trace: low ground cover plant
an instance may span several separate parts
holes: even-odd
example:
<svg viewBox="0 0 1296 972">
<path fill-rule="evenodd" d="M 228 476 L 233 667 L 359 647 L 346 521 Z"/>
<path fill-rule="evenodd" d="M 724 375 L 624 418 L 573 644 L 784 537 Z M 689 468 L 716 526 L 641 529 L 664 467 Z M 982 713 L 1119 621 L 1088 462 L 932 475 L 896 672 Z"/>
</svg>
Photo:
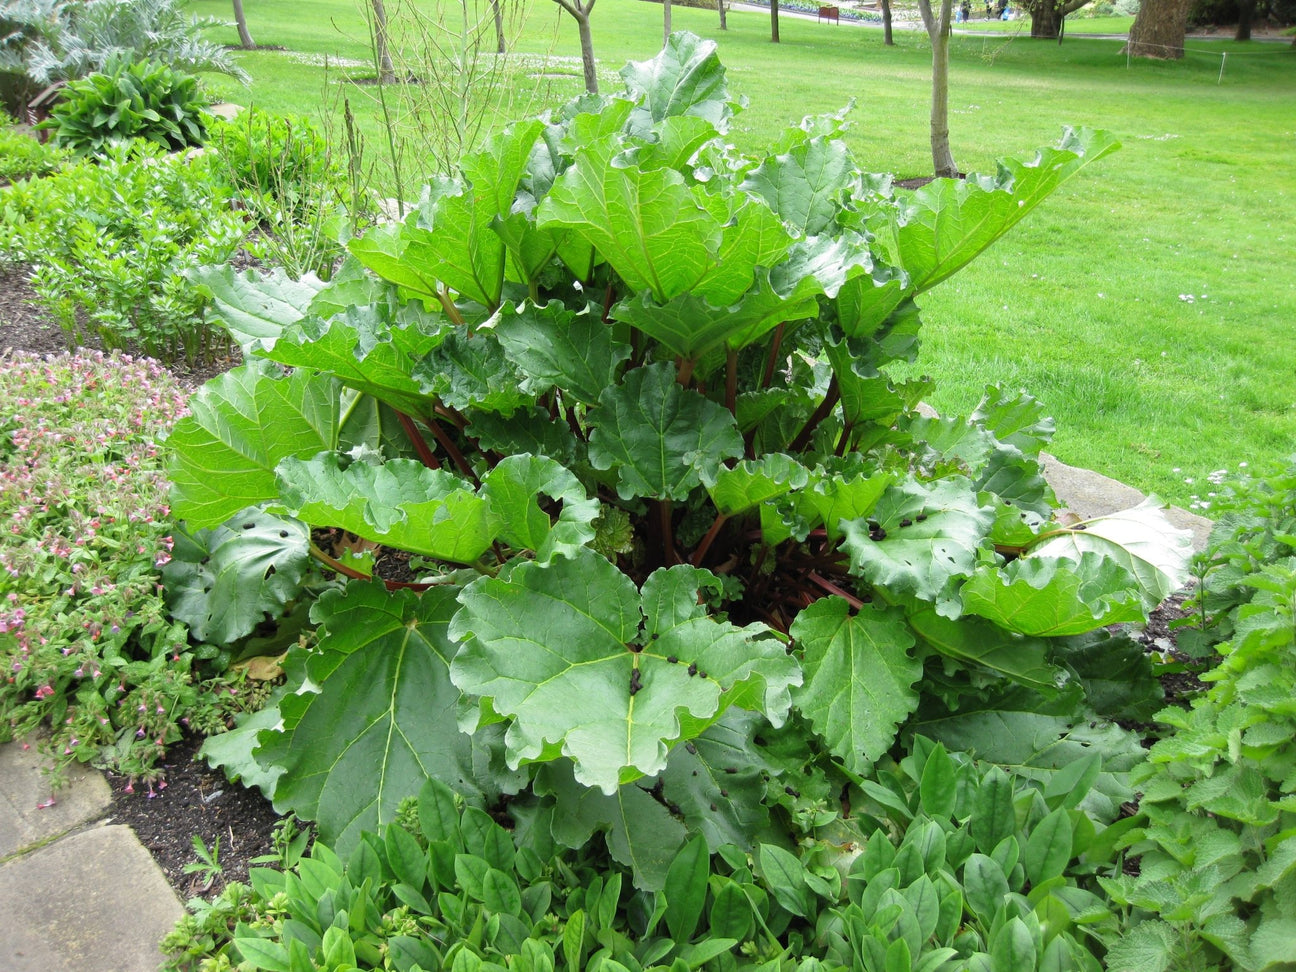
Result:
<svg viewBox="0 0 1296 972">
<path fill-rule="evenodd" d="M 57 147 L 41 142 L 29 132 L 18 127 L 7 115 L 0 113 L 0 186 L 26 178 L 48 175 L 64 164 L 70 153 Z"/>
<path fill-rule="evenodd" d="M 171 619 L 161 593 L 159 568 L 169 558 L 172 542 L 160 441 L 185 408 L 185 393 L 157 363 L 88 353 L 47 357 L 8 352 L 0 361 L 0 495 L 6 513 L 0 536 L 0 738 L 8 740 L 48 726 L 50 750 L 57 765 L 78 761 L 112 766 L 131 776 L 153 778 L 165 746 L 178 739 L 184 722 L 223 723 L 244 703 L 219 676 L 226 660 L 215 651 L 190 648 L 186 626 Z"/>
<path fill-rule="evenodd" d="M 130 348 L 167 361 L 205 361 L 229 346 L 220 332 L 207 326 L 201 317 L 202 299 L 183 278 L 184 271 L 202 264 L 225 262 L 236 252 L 247 230 L 246 217 L 230 208 L 228 192 L 210 176 L 208 159 L 167 154 L 163 148 L 146 141 L 108 147 L 103 156 L 74 163 L 48 177 L 24 180 L 0 190 L 0 257 L 29 268 L 35 295 L 68 335 L 69 345 L 97 342 L 108 348 Z"/>
</svg>

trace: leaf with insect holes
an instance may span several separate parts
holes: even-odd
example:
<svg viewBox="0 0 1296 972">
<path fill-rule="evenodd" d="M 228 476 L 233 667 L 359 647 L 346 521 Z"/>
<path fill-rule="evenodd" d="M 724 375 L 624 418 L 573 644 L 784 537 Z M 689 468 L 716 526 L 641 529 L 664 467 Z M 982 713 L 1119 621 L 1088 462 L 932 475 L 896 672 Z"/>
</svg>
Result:
<svg viewBox="0 0 1296 972">
<path fill-rule="evenodd" d="M 337 445 L 340 387 L 330 378 L 322 379 L 305 369 L 286 376 L 271 362 L 253 361 L 208 382 L 189 400 L 190 414 L 176 423 L 167 440 L 172 459 L 168 472 L 172 485 L 171 501 L 175 515 L 186 520 L 191 529 L 215 527 L 240 510 L 278 497 L 274 471 L 280 460 L 290 457 L 307 458 Z"/>
<path fill-rule="evenodd" d="M 573 759 L 577 780 L 611 795 L 619 784 L 663 770 L 670 743 L 698 734 L 730 698 L 759 709 L 778 722 L 788 707 L 788 688 L 800 675 L 777 639 L 761 640 L 763 626 L 738 627 L 706 616 L 697 601 L 700 584 L 716 582 L 710 572 L 682 567 L 653 572 L 640 594 L 629 577 L 587 547 L 546 564 L 522 563 L 496 577 L 482 577 L 464 589 L 450 635 L 465 642 L 453 668 L 453 680 L 465 693 L 489 700 L 492 710 L 511 721 L 506 737 L 510 765 L 554 759 L 561 754 Z"/>
<path fill-rule="evenodd" d="M 867 604 L 852 616 L 849 604 L 843 598 L 833 596 L 819 599 L 798 613 L 789 632 L 802 652 L 805 683 L 794 692 L 794 702 L 832 752 L 852 773 L 863 774 L 895 742 L 896 726 L 910 715 L 918 704 L 918 693 L 912 688 L 922 674 L 922 662 L 909 651 L 915 643 L 900 610 Z"/>
<path fill-rule="evenodd" d="M 274 793 L 275 807 L 317 821 L 321 837 L 344 856 L 364 832 L 395 818 L 400 802 L 418 791 L 427 778 L 438 779 L 474 803 L 499 796 L 501 785 L 513 789 L 517 785 L 492 756 L 500 734 L 490 727 L 471 736 L 458 732 L 459 691 L 449 682 L 449 666 L 459 647 L 447 634 L 448 621 L 458 608 L 455 587 L 433 587 L 419 596 L 410 591 L 389 592 L 379 583 L 354 582 L 343 590 L 327 592 L 316 604 L 311 617 L 320 624 L 318 646 L 304 656 L 303 682 L 280 702 L 282 721 L 275 730 L 261 732 L 255 756 L 263 766 L 283 768 Z"/>
<path fill-rule="evenodd" d="M 939 615 L 958 617 L 957 589 L 961 580 L 973 574 L 978 551 L 993 521 L 992 509 L 979 504 L 970 484 L 964 477 L 950 477 L 927 485 L 911 479 L 887 489 L 871 514 L 877 529 L 860 519 L 842 523 L 844 549 L 850 554 L 852 572 L 895 594 L 933 603 Z"/>
<path fill-rule="evenodd" d="M 741 457 L 744 445 L 731 413 L 692 390 L 679 387 L 672 364 L 660 363 L 630 371 L 621 384 L 607 389 L 600 398 L 599 410 L 590 418 L 593 426 L 589 445 L 590 463 L 597 469 L 616 470 L 618 494 L 625 500 L 642 497 L 683 501 L 701 480 L 701 475 L 725 459 Z"/>
<path fill-rule="evenodd" d="M 297 520 L 276 517 L 256 508 L 243 511 L 216 529 L 189 532 L 177 529 L 171 560 L 162 568 L 168 606 L 173 616 L 187 624 L 196 640 L 224 646 L 249 634 L 269 616 L 277 617 L 284 613 L 285 604 L 299 595 L 301 581 L 310 563 L 308 527 Z"/>
<path fill-rule="evenodd" d="M 1081 634 L 1113 624 L 1146 620 L 1135 577 L 1116 562 L 1093 552 L 1083 554 L 1079 561 L 1057 560 L 1033 554 L 1015 559 L 1003 567 L 981 568 L 960 590 L 964 611 L 984 617 L 1005 629 L 1028 635 L 1055 637 Z"/>
<path fill-rule="evenodd" d="M 288 459 L 277 470 L 280 498 L 276 506 L 313 525 L 335 527 L 395 548 L 456 563 L 472 563 L 488 548 L 498 533 L 486 499 L 475 493 L 470 484 L 446 470 L 431 470 L 416 460 L 398 459 L 379 465 L 347 461 L 337 453 L 325 453 L 308 460 Z"/>
</svg>

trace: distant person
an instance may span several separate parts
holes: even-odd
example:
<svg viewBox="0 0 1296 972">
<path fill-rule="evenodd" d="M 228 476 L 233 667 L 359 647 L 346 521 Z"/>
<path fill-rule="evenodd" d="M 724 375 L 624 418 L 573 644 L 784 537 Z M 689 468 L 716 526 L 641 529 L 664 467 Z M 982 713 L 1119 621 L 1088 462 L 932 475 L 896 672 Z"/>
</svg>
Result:
<svg viewBox="0 0 1296 972">
<path fill-rule="evenodd" d="M 1011 20 L 1011 7 L 1005 7 L 1001 16 L 1001 20 L 1007 21 Z"/>
<path fill-rule="evenodd" d="M 961 9 L 961 16 L 962 22 L 966 23 L 970 21 L 970 4 L 969 0 L 964 0 Z"/>
<path fill-rule="evenodd" d="M 986 7 L 986 19 L 990 21 L 993 17 L 992 5 L 991 0 L 986 0 L 985 9 Z"/>
</svg>

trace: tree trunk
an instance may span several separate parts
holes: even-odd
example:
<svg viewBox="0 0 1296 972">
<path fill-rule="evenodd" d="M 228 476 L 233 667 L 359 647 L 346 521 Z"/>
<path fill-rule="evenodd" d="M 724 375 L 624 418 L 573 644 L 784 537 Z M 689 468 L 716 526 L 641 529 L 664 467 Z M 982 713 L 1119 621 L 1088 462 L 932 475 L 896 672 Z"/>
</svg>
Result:
<svg viewBox="0 0 1296 972">
<path fill-rule="evenodd" d="M 884 44 L 887 46 L 894 46 L 892 23 L 892 14 L 890 0 L 881 0 L 884 34 Z"/>
<path fill-rule="evenodd" d="M 771 35 L 773 43 L 780 43 L 779 30 L 779 24 L 778 20 L 779 8 L 778 0 L 771 0 L 770 8 L 771 10 Z"/>
<path fill-rule="evenodd" d="M 1130 56 L 1165 59 L 1182 59 L 1187 18 L 1192 0 L 1143 0 L 1130 31 L 1126 51 Z"/>
<path fill-rule="evenodd" d="M 240 46 L 245 49 L 253 49 L 255 44 L 247 26 L 246 18 L 244 12 L 242 0 L 233 0 L 233 7 L 236 25 L 240 41 Z"/>
<path fill-rule="evenodd" d="M 1251 31 L 1256 5 L 1256 0 L 1238 0 L 1238 22 L 1235 37 L 1235 41 L 1251 41 Z"/>
<path fill-rule="evenodd" d="M 949 139 L 948 116 L 948 86 L 949 46 L 952 0 L 941 0 L 939 16 L 933 12 L 931 0 L 919 0 L 919 9 L 932 46 L 932 96 L 930 122 L 930 136 L 934 175 L 938 177 L 954 178 L 958 176 L 958 168 L 952 157 Z"/>
<path fill-rule="evenodd" d="M 663 26 L 663 47 L 665 47 L 671 33 L 671 27 L 672 5 L 671 0 L 663 0 L 663 9 L 664 13 Z"/>
<path fill-rule="evenodd" d="M 374 17 L 374 35 L 376 59 L 378 63 L 381 83 L 386 84 L 391 84 L 395 82 L 395 74 L 390 52 L 387 15 L 385 11 L 384 0 L 371 0 Z"/>
<path fill-rule="evenodd" d="M 502 0 L 491 0 L 492 9 L 495 27 L 497 46 L 497 54 L 506 54 L 506 43 L 503 20 L 503 15 Z"/>
<path fill-rule="evenodd" d="M 584 9 L 583 15 L 578 20 L 578 28 L 583 64 L 585 85 L 587 93 L 598 95 L 599 91 L 598 87 L 597 68 L 593 50 L 589 16 L 589 11 L 593 4 L 593 0 Z"/>
<path fill-rule="evenodd" d="M 1029 7 L 1031 18 L 1031 37 L 1041 39 L 1056 39 L 1059 35 L 1059 29 L 1062 18 L 1059 13 L 1058 5 L 1051 0 L 1040 0 Z"/>
<path fill-rule="evenodd" d="M 717 0 L 717 4 L 719 15 L 720 30 L 727 30 L 726 13 L 726 0 Z"/>
</svg>

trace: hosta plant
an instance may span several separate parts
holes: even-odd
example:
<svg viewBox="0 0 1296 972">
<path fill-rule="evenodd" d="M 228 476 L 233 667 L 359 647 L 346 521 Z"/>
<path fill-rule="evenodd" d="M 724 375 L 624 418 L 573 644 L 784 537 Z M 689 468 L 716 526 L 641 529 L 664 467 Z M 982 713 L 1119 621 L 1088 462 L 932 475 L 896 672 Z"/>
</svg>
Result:
<svg viewBox="0 0 1296 972">
<path fill-rule="evenodd" d="M 1180 583 L 1185 544 L 1153 505 L 1083 524 L 1060 521 L 1035 457 L 1051 428 L 1038 402 L 992 389 L 971 419 L 922 417 L 916 410 L 928 383 L 888 378 L 887 363 L 915 356 L 919 319 L 914 297 L 964 266 L 1065 179 L 1114 148 L 1105 134 L 1069 131 L 1061 145 L 987 175 L 906 192 L 861 171 L 841 137 L 841 117 L 807 119 L 759 158 L 739 155 L 723 134 L 734 111 L 712 43 L 678 34 L 655 60 L 627 66 L 623 96 L 583 98 L 544 117 L 513 125 L 463 162 L 459 177 L 433 182 L 410 217 L 350 242 L 351 263 L 329 282 L 213 269 L 202 284 L 252 362 L 202 388 L 171 438 L 174 510 L 197 529 L 287 515 L 316 529 L 313 554 L 355 580 L 316 602 L 319 648 L 287 657 L 291 690 L 262 731 L 246 733 L 257 762 L 276 773 L 275 804 L 313 819 L 345 852 L 431 775 L 478 803 L 521 791 L 513 809 L 573 847 L 600 830 L 643 887 L 657 887 L 688 832 L 703 832 L 710 846 L 747 843 L 771 821 L 767 797 L 811 818 L 829 789 L 800 790 L 785 767 L 820 752 L 836 772 L 857 780 L 888 751 L 934 677 L 949 700 L 987 698 L 1010 681 L 1055 704 L 1051 725 L 1096 721 L 1058 644 L 1099 627 L 1136 619 Z M 351 540 L 341 550 L 322 542 L 323 527 Z M 404 573 L 374 571 L 399 550 Z"/>
</svg>

